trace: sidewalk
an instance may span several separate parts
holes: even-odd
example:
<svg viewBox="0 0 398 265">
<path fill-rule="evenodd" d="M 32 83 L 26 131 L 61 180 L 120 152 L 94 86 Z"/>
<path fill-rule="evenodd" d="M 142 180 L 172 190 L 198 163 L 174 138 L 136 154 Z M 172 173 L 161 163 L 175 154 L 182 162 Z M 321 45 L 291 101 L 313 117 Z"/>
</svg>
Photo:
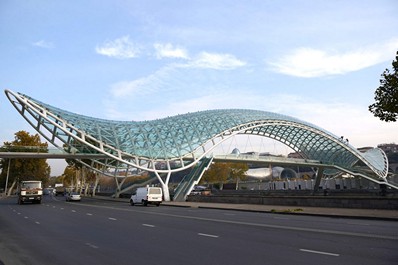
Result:
<svg viewBox="0 0 398 265">
<path fill-rule="evenodd" d="M 398 211 L 394 210 L 361 209 L 343 208 L 310 207 L 287 206 L 273 205 L 240 204 L 211 203 L 191 202 L 163 202 L 162 206 L 187 207 L 198 208 L 231 210 L 244 211 L 259 212 L 281 214 L 311 215 L 316 216 L 321 216 L 345 218 L 370 219 L 374 219 L 394 221 L 398 221 Z"/>
<path fill-rule="evenodd" d="M 161 206 L 178 207 L 203 208 L 210 209 L 218 209 L 229 210 L 244 211 L 259 212 L 279 214 L 311 215 L 316 216 L 322 216 L 340 218 L 372 219 L 394 221 L 398 221 L 398 210 L 388 210 L 366 209 L 344 208 L 309 207 L 290 206 L 270 205 L 244 204 L 211 203 L 195 202 L 177 202 L 171 201 L 169 202 L 162 202 Z M 118 201 L 128 203 L 128 199 L 124 198 L 125 199 L 113 198 L 109 197 L 95 196 L 94 199 L 100 199 L 114 201 Z"/>
</svg>

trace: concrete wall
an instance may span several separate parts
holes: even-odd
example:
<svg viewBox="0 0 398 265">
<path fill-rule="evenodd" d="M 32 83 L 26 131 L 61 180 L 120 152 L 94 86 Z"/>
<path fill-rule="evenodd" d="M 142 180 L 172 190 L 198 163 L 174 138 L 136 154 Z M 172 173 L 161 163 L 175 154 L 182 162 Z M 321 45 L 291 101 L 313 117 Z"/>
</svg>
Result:
<svg viewBox="0 0 398 265">
<path fill-rule="evenodd" d="M 248 204 L 280 205 L 293 206 L 327 207 L 338 208 L 351 208 L 374 209 L 383 209 L 398 210 L 398 198 L 378 197 L 379 198 L 369 197 L 349 197 L 315 196 L 278 196 L 244 195 L 212 195 L 208 196 L 188 196 L 188 201 L 202 202 L 225 203 Z"/>
<path fill-rule="evenodd" d="M 238 187 L 252 190 L 313 190 L 315 182 L 315 180 L 305 180 L 299 179 L 297 180 L 275 180 L 267 182 L 259 183 L 261 182 L 241 182 Z M 328 189 L 332 190 L 347 189 L 379 189 L 379 185 L 365 179 L 355 178 L 350 178 L 344 179 L 338 178 L 336 179 L 322 179 L 320 185 L 319 189 Z"/>
</svg>

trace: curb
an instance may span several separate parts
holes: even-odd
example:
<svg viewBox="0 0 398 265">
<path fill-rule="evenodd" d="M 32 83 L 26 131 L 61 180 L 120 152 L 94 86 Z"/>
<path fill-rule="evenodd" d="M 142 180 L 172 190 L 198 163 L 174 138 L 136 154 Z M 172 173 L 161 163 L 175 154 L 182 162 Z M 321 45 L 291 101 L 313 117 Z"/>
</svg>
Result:
<svg viewBox="0 0 398 265">
<path fill-rule="evenodd" d="M 346 215 L 330 214 L 304 213 L 306 212 L 287 212 L 279 211 L 259 210 L 243 209 L 229 208 L 225 208 L 206 206 L 197 206 L 199 207 L 194 207 L 196 208 L 211 209 L 223 210 L 238 211 L 246 212 L 265 213 L 271 214 L 288 215 L 314 216 L 321 217 L 335 218 L 348 219 L 372 220 L 391 221 L 395 222 L 398 221 L 398 219 L 396 218 L 383 217 L 367 216 L 360 216 L 356 215 L 350 216 Z M 174 206 L 177 207 L 190 207 L 194 208 L 191 206 Z M 166 205 L 164 206 L 168 206 L 170 205 Z"/>
<path fill-rule="evenodd" d="M 355 215 L 332 214 L 322 213 L 290 212 L 286 212 L 282 210 L 278 211 L 263 210 L 255 209 L 247 209 L 224 207 L 207 206 L 181 205 L 171 204 L 167 203 L 161 203 L 160 206 L 174 207 L 187 208 L 194 208 L 211 209 L 222 210 L 235 211 L 250 212 L 263 213 L 285 215 L 292 215 L 311 216 L 346 219 L 369 220 L 391 221 L 394 222 L 398 221 L 398 218 L 390 217 L 367 216 Z M 115 202 L 128 203 L 128 200 L 124 200 L 116 198 L 100 197 L 94 196 L 93 199 L 111 201 Z"/>
</svg>

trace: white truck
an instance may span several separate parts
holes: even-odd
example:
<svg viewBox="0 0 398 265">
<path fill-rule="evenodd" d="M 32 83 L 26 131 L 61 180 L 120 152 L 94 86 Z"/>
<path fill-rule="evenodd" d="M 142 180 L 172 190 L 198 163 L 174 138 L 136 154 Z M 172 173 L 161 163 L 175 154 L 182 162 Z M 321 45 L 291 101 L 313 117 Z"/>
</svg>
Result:
<svg viewBox="0 0 398 265">
<path fill-rule="evenodd" d="M 55 186 L 55 195 L 57 196 L 59 195 L 64 196 L 66 192 L 64 187 L 62 183 L 56 183 Z"/>
<path fill-rule="evenodd" d="M 133 206 L 136 204 L 141 204 L 145 206 L 149 204 L 153 204 L 157 206 L 159 206 L 163 200 L 162 188 L 158 187 L 153 187 L 145 186 L 147 187 L 143 187 L 137 188 L 136 192 L 131 196 L 130 200 L 130 204 Z"/>
<path fill-rule="evenodd" d="M 22 204 L 26 202 L 38 203 L 39 204 L 41 203 L 43 195 L 42 182 L 40 181 L 21 181 L 18 186 L 17 195 L 18 193 L 18 204 Z"/>
</svg>

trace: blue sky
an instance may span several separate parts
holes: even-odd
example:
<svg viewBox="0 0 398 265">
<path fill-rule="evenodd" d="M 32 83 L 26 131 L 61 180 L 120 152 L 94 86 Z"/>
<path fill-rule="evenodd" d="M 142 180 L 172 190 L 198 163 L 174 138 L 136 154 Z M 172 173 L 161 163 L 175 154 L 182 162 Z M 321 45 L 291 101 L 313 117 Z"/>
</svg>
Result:
<svg viewBox="0 0 398 265">
<path fill-rule="evenodd" d="M 147 120 L 202 110 L 225 108 L 242 108 L 264 110 L 286 114 L 315 124 L 337 135 L 345 135 L 355 147 L 372 146 L 382 143 L 398 142 L 398 123 L 382 123 L 367 110 L 374 100 L 374 93 L 379 84 L 380 75 L 386 68 L 390 69 L 398 47 L 398 0 L 368 1 L 273 1 L 269 0 L 249 1 L 184 1 L 180 0 L 156 1 L 41 0 L 31 1 L 1 0 L 0 5 L 0 88 L 23 93 L 54 106 L 77 113 L 100 118 L 119 120 Z M 23 130 L 36 133 L 13 108 L 3 93 L 0 97 L 0 143 L 13 140 L 15 131 Z"/>
</svg>

